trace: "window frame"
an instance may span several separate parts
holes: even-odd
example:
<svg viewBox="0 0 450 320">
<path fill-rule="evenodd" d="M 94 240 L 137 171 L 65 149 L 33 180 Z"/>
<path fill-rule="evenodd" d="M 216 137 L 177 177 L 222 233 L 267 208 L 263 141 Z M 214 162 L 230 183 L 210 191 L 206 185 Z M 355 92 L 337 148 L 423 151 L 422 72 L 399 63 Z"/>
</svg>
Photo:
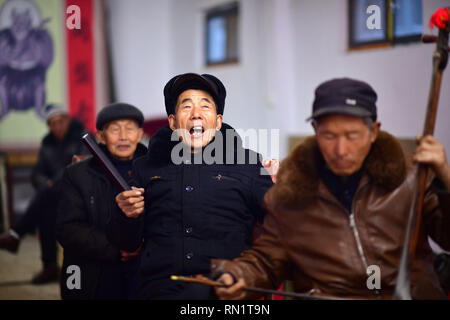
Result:
<svg viewBox="0 0 450 320">
<path fill-rule="evenodd" d="M 205 55 L 204 62 L 206 66 L 214 66 L 228 64 L 234 64 L 239 63 L 239 40 L 240 22 L 239 24 L 240 17 L 239 12 L 240 14 L 239 1 L 236 1 L 228 3 L 222 5 L 216 6 L 206 11 L 204 18 L 205 33 L 204 34 L 204 53 Z M 227 16 L 234 15 L 232 14 L 236 14 L 237 20 L 236 36 L 237 40 L 237 48 L 236 57 L 227 57 L 223 60 L 219 61 L 213 61 L 213 62 L 209 60 L 209 34 L 210 30 L 209 30 L 208 26 L 210 19 L 217 17 L 224 17 L 226 21 Z"/>
<path fill-rule="evenodd" d="M 347 0 L 348 10 L 348 50 L 351 51 L 365 49 L 383 48 L 395 46 L 397 44 L 405 44 L 419 42 L 421 41 L 422 34 L 409 35 L 405 36 L 395 36 L 395 19 L 396 17 L 394 13 L 392 4 L 395 4 L 395 0 L 384 0 L 386 10 L 380 14 L 384 14 L 384 18 L 386 19 L 386 30 L 384 30 L 384 38 L 379 40 L 369 41 L 355 42 L 352 36 L 354 29 L 354 23 L 353 14 L 354 2 L 359 0 Z M 422 4 L 422 13 L 423 11 L 423 2 Z M 423 20 L 422 23 L 423 26 Z"/>
</svg>

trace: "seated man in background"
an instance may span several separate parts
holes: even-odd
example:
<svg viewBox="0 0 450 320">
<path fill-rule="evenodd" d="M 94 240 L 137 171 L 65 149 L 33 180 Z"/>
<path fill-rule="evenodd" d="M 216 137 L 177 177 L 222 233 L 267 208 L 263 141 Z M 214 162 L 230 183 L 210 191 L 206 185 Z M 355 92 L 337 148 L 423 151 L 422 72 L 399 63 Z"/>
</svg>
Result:
<svg viewBox="0 0 450 320">
<path fill-rule="evenodd" d="M 34 232 L 38 226 L 41 252 L 41 257 L 43 264 L 43 270 L 32 278 L 32 284 L 42 284 L 59 280 L 59 268 L 57 262 L 57 245 L 55 233 L 56 203 L 60 196 L 60 180 L 64 168 L 71 163 L 74 154 L 83 154 L 88 153 L 81 141 L 81 137 L 86 131 L 83 125 L 76 119 L 71 119 L 63 108 L 55 105 L 47 105 L 46 116 L 49 132 L 42 140 L 37 162 L 33 169 L 31 179 L 36 192 L 22 218 L 15 223 L 9 231 L 0 236 L 0 249 L 5 249 L 12 253 L 17 253 L 21 239 L 25 234 Z"/>
<path fill-rule="evenodd" d="M 380 131 L 380 124 L 377 120 L 376 93 L 367 83 L 346 78 L 327 81 L 316 89 L 311 120 L 316 135 L 299 145 L 281 165 L 276 183 L 265 196 L 265 205 L 269 212 L 264 221 L 262 234 L 255 242 L 252 248 L 233 261 L 213 260 L 212 270 L 222 283 L 230 287 L 216 288 L 216 294 L 223 299 L 237 299 L 252 298 L 256 296 L 242 290 L 244 286 L 270 288 L 276 288 L 283 279 L 292 279 L 296 292 L 335 297 L 373 299 L 380 298 L 389 299 L 393 297 L 410 209 L 413 205 L 416 165 L 412 162 L 430 165 L 432 170 L 427 183 L 420 239 L 411 268 L 411 294 L 413 299 L 429 299 L 446 298 L 430 263 L 431 252 L 426 235 L 430 236 L 445 249 L 450 249 L 450 169 L 443 146 L 432 135 L 420 138 L 412 160 L 405 157 L 398 141 L 386 132 Z"/>
<path fill-rule="evenodd" d="M 121 250 L 107 239 L 106 230 L 107 223 L 111 216 L 112 208 L 116 206 L 114 200 L 119 191 L 114 183 L 95 158 L 90 157 L 65 168 L 61 186 L 64 191 L 59 203 L 56 228 L 57 238 L 64 249 L 64 257 L 61 281 L 61 295 L 63 299 L 132 299 L 136 297 L 136 279 L 139 262 L 139 248 L 130 253 Z M 124 103 L 114 103 L 103 108 L 98 114 L 96 123 L 97 137 L 100 142 L 99 146 L 108 157 L 126 182 L 130 180 L 132 165 L 133 160 L 145 154 L 147 150 L 145 146 L 139 143 L 143 134 L 142 126 L 144 118 L 142 112 L 135 107 Z"/>
</svg>

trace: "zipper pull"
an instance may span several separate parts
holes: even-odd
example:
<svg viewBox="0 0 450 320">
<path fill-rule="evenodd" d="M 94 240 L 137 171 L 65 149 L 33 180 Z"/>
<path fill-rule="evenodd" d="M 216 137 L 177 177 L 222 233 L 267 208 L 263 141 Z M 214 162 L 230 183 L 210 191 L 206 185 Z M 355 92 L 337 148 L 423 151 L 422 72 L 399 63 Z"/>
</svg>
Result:
<svg viewBox="0 0 450 320">
<path fill-rule="evenodd" d="M 355 222 L 353 213 L 351 213 L 350 216 L 350 225 L 353 229 L 355 226 Z"/>
</svg>

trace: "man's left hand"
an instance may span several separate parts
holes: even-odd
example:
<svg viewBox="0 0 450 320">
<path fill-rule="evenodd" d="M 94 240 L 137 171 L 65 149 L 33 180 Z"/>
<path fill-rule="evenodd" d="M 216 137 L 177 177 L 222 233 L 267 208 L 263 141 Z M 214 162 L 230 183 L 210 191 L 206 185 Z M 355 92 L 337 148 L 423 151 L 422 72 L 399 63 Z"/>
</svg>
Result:
<svg viewBox="0 0 450 320">
<path fill-rule="evenodd" d="M 445 150 L 442 144 L 431 135 L 428 135 L 424 137 L 417 137 L 416 140 L 418 144 L 415 151 L 413 155 L 413 161 L 425 164 L 430 165 L 434 172 L 437 178 L 442 181 L 445 185 L 448 191 L 450 191 L 450 166 L 448 163 L 446 155 Z"/>
</svg>

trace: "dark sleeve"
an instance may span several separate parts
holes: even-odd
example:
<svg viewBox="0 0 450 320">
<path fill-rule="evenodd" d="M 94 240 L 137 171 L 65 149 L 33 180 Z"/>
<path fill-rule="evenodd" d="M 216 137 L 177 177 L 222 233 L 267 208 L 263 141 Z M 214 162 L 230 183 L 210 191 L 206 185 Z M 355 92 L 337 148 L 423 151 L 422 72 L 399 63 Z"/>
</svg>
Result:
<svg viewBox="0 0 450 320">
<path fill-rule="evenodd" d="M 47 188 L 48 188 L 48 186 L 47 182 L 50 178 L 48 175 L 46 167 L 44 154 L 42 146 L 39 151 L 38 158 L 37 162 L 33 168 L 31 176 L 31 181 L 33 186 L 37 191 L 41 191 Z"/>
<path fill-rule="evenodd" d="M 145 211 L 145 209 L 138 218 L 127 218 L 115 202 L 114 203 L 112 213 L 107 225 L 107 234 L 110 241 L 116 245 L 122 250 L 133 252 L 137 250 L 142 244 Z M 132 179 L 130 182 L 130 186 L 140 187 L 141 186 L 138 167 L 133 163 L 132 175 Z"/>
<path fill-rule="evenodd" d="M 262 165 L 258 160 L 258 164 L 251 169 L 256 171 L 254 173 L 252 176 L 252 183 L 251 187 L 252 199 L 252 210 L 258 220 L 258 222 L 262 222 L 266 213 L 263 205 L 264 197 L 266 193 L 273 185 L 272 179 L 266 169 Z"/>
<path fill-rule="evenodd" d="M 424 217 L 428 235 L 444 250 L 449 251 L 450 249 L 450 193 L 438 179 L 434 179 L 428 188 L 425 196 L 424 207 Z"/>
<path fill-rule="evenodd" d="M 221 273 L 225 271 L 231 273 L 235 279 L 244 278 L 248 287 L 255 287 L 273 289 L 278 288 L 282 281 L 287 278 L 287 271 L 290 265 L 288 256 L 282 242 L 276 217 L 269 209 L 269 213 L 265 217 L 261 234 L 250 249 L 243 252 L 240 257 L 233 260 L 211 259 L 211 270 L 213 274 L 217 272 Z M 247 293 L 247 299 L 257 298 L 260 294 Z M 268 193 L 266 196 L 266 203 L 268 200 Z"/>
<path fill-rule="evenodd" d="M 78 186 L 74 182 L 70 174 L 70 169 L 65 169 L 61 184 L 62 191 L 58 207 L 56 222 L 56 233 L 57 239 L 65 250 L 69 250 L 76 253 L 80 256 L 95 260 L 107 260 L 112 261 L 120 259 L 120 253 L 117 247 L 108 241 L 105 233 L 95 229 L 90 225 L 88 215 L 88 207 L 83 198 Z"/>
</svg>

